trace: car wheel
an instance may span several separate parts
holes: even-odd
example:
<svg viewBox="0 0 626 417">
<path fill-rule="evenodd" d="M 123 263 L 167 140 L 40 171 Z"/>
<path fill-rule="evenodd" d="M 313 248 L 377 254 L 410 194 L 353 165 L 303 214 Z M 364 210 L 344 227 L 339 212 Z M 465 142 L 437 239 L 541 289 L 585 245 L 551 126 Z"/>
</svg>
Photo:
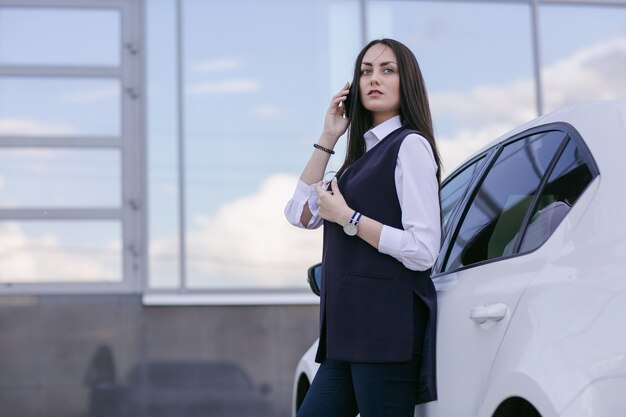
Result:
<svg viewBox="0 0 626 417">
<path fill-rule="evenodd" d="M 310 383 L 306 375 L 302 374 L 298 380 L 296 396 L 296 402 L 295 406 L 296 412 L 299 410 L 310 387 Z"/>
<path fill-rule="evenodd" d="M 530 403 L 523 399 L 518 397 L 513 397 L 504 401 L 497 409 L 493 416 L 494 417 L 541 417 L 541 415 Z"/>
</svg>

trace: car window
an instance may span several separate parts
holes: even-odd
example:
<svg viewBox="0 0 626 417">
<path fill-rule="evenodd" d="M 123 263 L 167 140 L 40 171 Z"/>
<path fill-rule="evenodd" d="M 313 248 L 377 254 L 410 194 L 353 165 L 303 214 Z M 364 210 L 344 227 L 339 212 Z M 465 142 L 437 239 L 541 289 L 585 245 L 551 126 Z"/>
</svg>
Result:
<svg viewBox="0 0 626 417">
<path fill-rule="evenodd" d="M 451 245 L 444 269 L 449 271 L 465 266 L 511 254 L 517 237 L 525 216 L 549 166 L 565 136 L 564 132 L 550 131 L 528 136 L 505 145 L 493 165 L 489 170 L 471 200 Z"/>
<path fill-rule="evenodd" d="M 445 182 L 441 189 L 441 204 L 443 225 L 445 234 L 449 227 L 448 222 L 451 216 L 468 187 L 477 169 L 481 166 L 484 161 L 485 157 L 480 157 L 480 158 L 463 168 L 451 178 Z"/>
<path fill-rule="evenodd" d="M 574 139 L 570 139 L 550 175 L 539 200 L 536 208 L 533 213 L 529 224 L 524 233 L 519 250 L 521 252 L 532 250 L 544 243 L 560 223 L 583 191 L 594 177 L 584 158 L 582 151 Z"/>
</svg>

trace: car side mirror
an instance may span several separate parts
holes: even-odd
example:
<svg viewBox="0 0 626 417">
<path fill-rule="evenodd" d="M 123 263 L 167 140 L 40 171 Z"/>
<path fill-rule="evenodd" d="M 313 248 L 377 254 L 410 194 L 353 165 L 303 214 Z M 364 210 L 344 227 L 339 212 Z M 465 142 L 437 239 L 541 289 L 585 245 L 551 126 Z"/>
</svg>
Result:
<svg viewBox="0 0 626 417">
<path fill-rule="evenodd" d="M 308 282 L 312 291 L 317 295 L 320 296 L 321 290 L 320 291 L 321 285 L 321 268 L 322 264 L 318 263 L 310 267 L 307 272 Z"/>
</svg>

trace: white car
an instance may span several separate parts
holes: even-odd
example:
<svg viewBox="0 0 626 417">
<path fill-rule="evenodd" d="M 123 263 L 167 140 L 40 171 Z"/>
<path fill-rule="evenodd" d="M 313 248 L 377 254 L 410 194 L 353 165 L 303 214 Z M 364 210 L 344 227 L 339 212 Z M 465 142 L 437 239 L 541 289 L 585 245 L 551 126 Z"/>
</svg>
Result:
<svg viewBox="0 0 626 417">
<path fill-rule="evenodd" d="M 467 160 L 443 182 L 441 194 L 444 217 L 444 241 L 432 275 L 438 294 L 437 371 L 438 400 L 417 406 L 415 415 L 433 417 L 619 417 L 626 416 L 626 100 L 582 104 L 545 115 L 504 135 Z M 294 411 L 298 408 L 319 366 L 313 361 L 317 341 L 300 360 L 295 376 L 293 397 Z M 314 288 L 316 275 L 320 271 L 313 266 L 308 274 Z"/>
</svg>

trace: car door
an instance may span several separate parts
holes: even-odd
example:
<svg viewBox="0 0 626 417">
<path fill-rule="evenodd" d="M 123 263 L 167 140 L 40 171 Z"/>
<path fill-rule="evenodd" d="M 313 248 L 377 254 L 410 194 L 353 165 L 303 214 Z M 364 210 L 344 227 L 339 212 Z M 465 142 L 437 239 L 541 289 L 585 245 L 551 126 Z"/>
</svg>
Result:
<svg viewBox="0 0 626 417">
<path fill-rule="evenodd" d="M 437 371 L 438 401 L 418 406 L 416 415 L 435 417 L 475 417 L 491 366 L 512 314 L 523 290 L 539 268 L 531 254 L 520 256 L 515 255 L 521 230 L 534 206 L 536 197 L 565 142 L 566 132 L 545 127 L 528 131 L 498 145 L 485 158 L 485 168 L 480 170 L 480 178 L 475 178 L 456 209 L 449 217 L 444 229 L 447 233 L 433 276 L 438 296 Z"/>
</svg>

